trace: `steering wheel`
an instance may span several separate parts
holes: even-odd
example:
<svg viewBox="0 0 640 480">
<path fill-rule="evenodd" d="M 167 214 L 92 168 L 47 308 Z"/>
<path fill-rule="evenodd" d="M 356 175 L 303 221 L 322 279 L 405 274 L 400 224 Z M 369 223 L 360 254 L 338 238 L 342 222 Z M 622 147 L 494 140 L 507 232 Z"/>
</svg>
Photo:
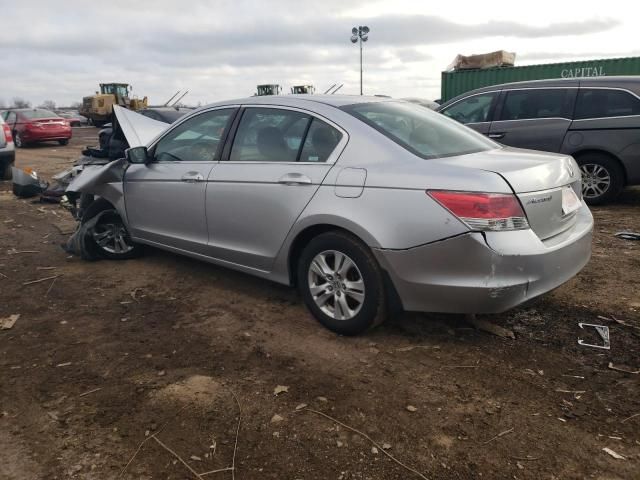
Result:
<svg viewBox="0 0 640 480">
<path fill-rule="evenodd" d="M 201 142 L 197 142 L 190 146 L 190 156 L 193 160 L 198 161 L 212 161 L 214 154 L 211 143 L 202 141 Z"/>
</svg>

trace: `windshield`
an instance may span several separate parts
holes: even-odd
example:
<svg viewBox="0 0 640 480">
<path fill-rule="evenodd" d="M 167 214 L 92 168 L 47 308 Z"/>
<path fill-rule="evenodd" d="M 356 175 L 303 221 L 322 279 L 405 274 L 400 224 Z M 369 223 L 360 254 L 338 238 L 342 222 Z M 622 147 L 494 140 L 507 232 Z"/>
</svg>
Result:
<svg viewBox="0 0 640 480">
<path fill-rule="evenodd" d="M 440 114 L 417 105 L 401 102 L 376 102 L 349 105 L 341 108 L 371 126 L 413 153 L 425 159 L 429 159 L 468 154 L 499 148 L 499 145 L 473 130 L 445 117 Z"/>
<path fill-rule="evenodd" d="M 22 115 L 28 119 L 32 119 L 53 118 L 59 117 L 58 115 L 50 111 L 46 110 L 39 109 L 37 110 L 26 110 L 21 112 Z"/>
</svg>

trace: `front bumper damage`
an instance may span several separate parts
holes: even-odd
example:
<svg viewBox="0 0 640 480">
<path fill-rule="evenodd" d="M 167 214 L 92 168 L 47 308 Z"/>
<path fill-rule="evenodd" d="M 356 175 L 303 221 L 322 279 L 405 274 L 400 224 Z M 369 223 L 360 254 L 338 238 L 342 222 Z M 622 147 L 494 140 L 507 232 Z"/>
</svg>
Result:
<svg viewBox="0 0 640 480">
<path fill-rule="evenodd" d="M 593 217 L 584 203 L 577 213 L 575 223 L 569 230 L 543 242 L 530 230 L 503 232 L 471 232 L 444 240 L 405 250 L 374 249 L 374 253 L 382 267 L 388 272 L 405 310 L 450 313 L 500 313 L 560 286 L 578 273 L 587 263 L 591 254 Z"/>
</svg>

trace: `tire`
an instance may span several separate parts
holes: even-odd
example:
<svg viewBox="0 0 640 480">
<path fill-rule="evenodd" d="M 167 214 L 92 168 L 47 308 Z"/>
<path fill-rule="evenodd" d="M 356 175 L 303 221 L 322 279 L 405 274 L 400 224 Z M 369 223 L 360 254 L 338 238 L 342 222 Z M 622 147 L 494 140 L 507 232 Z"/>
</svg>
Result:
<svg viewBox="0 0 640 480">
<path fill-rule="evenodd" d="M 88 232 L 88 246 L 91 252 L 96 256 L 111 260 L 124 260 L 139 257 L 142 252 L 142 246 L 133 242 L 120 216 L 110 203 L 103 199 L 99 199 L 89 206 L 82 220 L 83 225 L 91 221 L 97 216 L 99 217 L 96 223 Z"/>
<path fill-rule="evenodd" d="M 25 147 L 25 143 L 24 143 L 20 134 L 21 133 L 15 132 L 13 133 L 14 143 L 17 149 L 18 148 L 23 148 Z"/>
<path fill-rule="evenodd" d="M 58 140 L 58 142 L 61 146 L 65 146 L 68 145 L 69 141 L 69 139 L 60 139 L 62 140 Z"/>
<path fill-rule="evenodd" d="M 386 297 L 382 272 L 370 250 L 356 238 L 346 233 L 335 231 L 321 234 L 310 241 L 303 250 L 298 261 L 297 270 L 298 288 L 307 307 L 320 323 L 330 330 L 343 335 L 356 335 L 381 323 L 387 316 Z"/>
<path fill-rule="evenodd" d="M 621 192 L 624 187 L 624 173 L 618 161 L 613 158 L 601 153 L 589 153 L 579 156 L 576 160 L 580 168 L 582 176 L 582 192 L 585 202 L 590 205 L 600 205 L 613 201 Z"/>
<path fill-rule="evenodd" d="M 5 167 L 0 166 L 0 180 L 11 180 L 12 178 L 12 167 L 15 166 L 15 161 L 10 161 L 12 162 L 8 162 L 3 166 Z"/>
</svg>

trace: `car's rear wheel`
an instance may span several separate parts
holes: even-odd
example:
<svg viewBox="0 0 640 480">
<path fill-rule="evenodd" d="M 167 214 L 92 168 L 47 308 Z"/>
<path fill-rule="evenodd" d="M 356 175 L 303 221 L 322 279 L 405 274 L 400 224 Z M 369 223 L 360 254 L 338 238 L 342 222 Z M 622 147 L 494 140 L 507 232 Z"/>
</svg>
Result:
<svg viewBox="0 0 640 480">
<path fill-rule="evenodd" d="M 13 135 L 14 139 L 14 143 L 17 148 L 22 148 L 26 145 L 25 144 L 20 133 L 16 132 L 15 131 Z"/>
<path fill-rule="evenodd" d="M 624 186 L 624 174 L 618 162 L 614 159 L 603 154 L 595 153 L 588 153 L 577 158 L 577 163 L 579 164 L 582 176 L 582 195 L 586 202 L 591 205 L 600 205 L 614 200 L 620 193 Z"/>
<path fill-rule="evenodd" d="M 69 139 L 60 139 L 62 140 L 58 140 L 58 142 L 61 146 L 65 146 L 66 145 L 69 143 Z"/>
<path fill-rule="evenodd" d="M 305 303 L 314 316 L 327 328 L 337 333 L 345 335 L 356 335 L 382 322 L 386 315 L 386 304 L 383 277 L 381 270 L 369 249 L 353 236 L 342 232 L 335 231 L 321 234 L 309 242 L 300 255 L 297 271 L 298 286 Z"/>
</svg>

